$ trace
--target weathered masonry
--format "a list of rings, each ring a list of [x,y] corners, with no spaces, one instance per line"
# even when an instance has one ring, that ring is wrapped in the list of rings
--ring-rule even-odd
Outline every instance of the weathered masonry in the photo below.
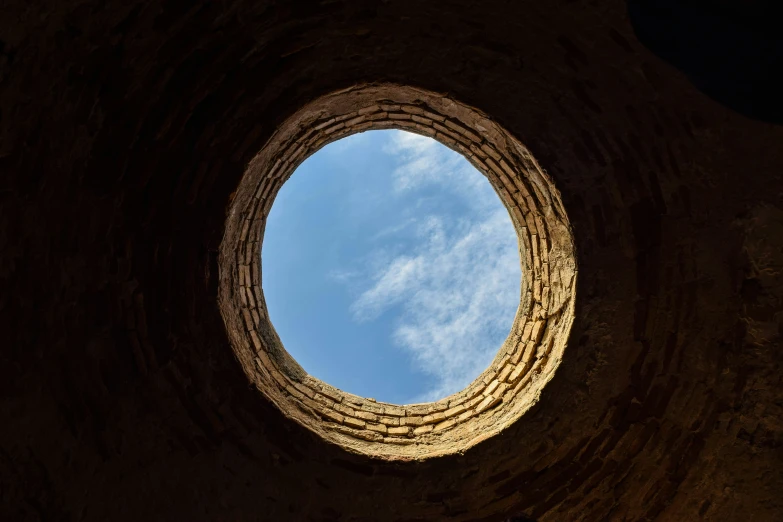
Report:
[[[571,231],[558,192],[524,146],[484,115],[442,95],[398,85],[360,86],[325,96],[305,107],[286,121],[249,166],[229,212],[225,237],[222,243],[220,300],[230,339],[246,373],[264,394],[293,419],[346,448],[370,456],[423,458],[457,453],[500,432],[536,402],[544,384],[550,380],[561,360],[572,322],[576,280],[576,265]],[[510,334],[491,366],[463,391],[435,403],[403,406],[379,403],[341,391],[306,374],[286,352],[269,321],[261,284],[262,259],[258,256],[266,217],[277,192],[301,161],[327,143],[356,132],[395,127],[432,137],[466,156],[489,179],[509,211],[518,234],[524,275],[520,306]]]
[[[777,75],[782,47],[774,16],[759,2],[420,0],[101,0],[6,0],[0,9],[0,521],[119,521],[448,522],[783,521],[783,112]],[[524,276],[515,324],[492,365],[468,388],[435,404],[387,405],[340,392],[307,375],[285,352],[266,313],[261,282],[264,218],[279,188],[302,159],[339,136],[376,128],[398,128],[432,137],[467,157],[495,187],[518,231]]]

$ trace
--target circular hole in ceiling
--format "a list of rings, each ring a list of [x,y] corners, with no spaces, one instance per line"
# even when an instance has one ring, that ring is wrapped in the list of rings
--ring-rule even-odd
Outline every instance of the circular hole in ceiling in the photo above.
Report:
[[[573,319],[577,269],[571,228],[556,188],[526,148],[517,139],[483,113],[443,95],[411,87],[385,84],[360,86],[327,95],[306,105],[282,124],[248,166],[229,209],[225,233],[220,249],[219,304],[232,348],[248,378],[265,398],[275,404],[286,416],[325,439],[353,452],[384,459],[423,459],[458,453],[502,431],[529,410],[553,375],[563,357]],[[430,137],[459,153],[488,178],[509,213],[520,244],[522,275],[520,304],[509,333],[489,367],[465,388],[436,402],[408,405],[384,403],[342,391],[308,374],[285,349],[270,320],[262,287],[262,257],[258,256],[271,206],[282,185],[308,156],[340,138],[373,129],[398,129]],[[520,284],[518,277],[507,284],[518,289]]]
[[[487,180],[463,156],[429,137],[397,129],[365,131],[333,142],[307,158],[281,188],[267,218],[263,243],[262,286],[270,318],[286,349],[308,373],[344,391],[397,404],[433,402],[460,391],[488,367],[508,335],[520,302],[520,259],[518,239],[508,212]]]

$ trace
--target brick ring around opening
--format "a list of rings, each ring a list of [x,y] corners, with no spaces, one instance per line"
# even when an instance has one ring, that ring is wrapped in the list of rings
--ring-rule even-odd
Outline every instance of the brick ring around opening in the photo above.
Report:
[[[307,105],[283,123],[248,166],[231,203],[220,249],[219,305],[233,349],[250,382],[289,418],[351,452],[386,459],[421,459],[458,453],[502,431],[533,406],[562,359],[573,320],[577,272],[573,236],[559,193],[527,149],[517,140],[483,113],[443,95],[406,86],[382,84],[355,87],[324,96]],[[465,156],[489,180],[507,208],[518,235],[522,273],[520,304],[509,335],[490,366],[464,390],[434,403],[407,405],[386,404],[343,392],[307,374],[285,350],[269,318],[261,285],[261,247],[266,219],[277,192],[302,161],[328,143],[363,130],[392,128],[405,130],[433,138]]]

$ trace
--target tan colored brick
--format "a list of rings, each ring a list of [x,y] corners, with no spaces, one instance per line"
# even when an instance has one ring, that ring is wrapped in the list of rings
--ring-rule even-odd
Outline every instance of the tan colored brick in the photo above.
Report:
[[[482,144],[481,147],[482,150],[496,161],[500,161],[502,159],[501,158],[500,154],[487,144]]]
[[[434,428],[434,426],[432,425],[424,425],[414,429],[414,435],[420,435],[431,432]]]
[[[402,111],[407,112],[413,114],[420,115],[424,113],[425,111],[421,108],[416,106],[406,105],[402,105],[401,108]]]
[[[240,286],[239,289],[239,300],[242,301],[242,305],[243,307],[248,308],[247,299],[247,295],[246,295],[244,290],[244,286]]]
[[[497,374],[496,369],[494,368],[490,368],[490,371],[488,371],[484,374],[481,377],[481,381],[483,381],[485,385],[489,385],[496,378]]]
[[[352,131],[355,131],[360,132],[369,128],[373,127],[373,122],[369,121],[365,121],[365,122],[355,125],[351,127]]]
[[[292,383],[296,389],[306,396],[312,399],[315,395],[315,391],[308,387],[300,383],[296,382]]]
[[[342,394],[337,390],[328,385],[322,383],[319,388],[319,392],[331,400],[337,403],[342,402]]]
[[[481,137],[475,133],[459,125],[457,125],[452,128],[470,140],[476,143],[481,143]],[[452,126],[448,124],[453,122],[447,121],[445,122],[447,126],[451,127]]]
[[[540,342],[544,332],[545,328],[545,321],[537,321],[534,326],[531,335],[531,340],[536,343]]]
[[[535,234],[531,233],[531,240],[532,254],[534,258],[539,256],[539,245],[538,238],[537,234]],[[533,231],[534,227],[528,227],[532,229]]]
[[[326,135],[332,134],[339,130],[343,129],[345,127],[345,123],[341,121],[341,123],[335,125],[331,127],[324,130],[323,133]]]
[[[368,400],[364,400],[361,405],[361,409],[373,413],[377,415],[383,415],[383,407],[376,403]]]
[[[398,417],[402,417],[406,416],[406,412],[405,408],[400,407],[392,405],[383,405],[383,413],[386,415],[394,416]]]
[[[461,422],[475,415],[475,411],[471,410],[467,410],[458,416],[457,419]]]
[[[499,385],[499,381],[495,378],[487,387],[484,391],[483,394],[486,396],[491,395],[494,391]]]
[[[386,112],[381,112],[377,113],[371,114],[365,117],[366,122],[374,122],[380,120],[384,120],[388,119],[388,113]]]
[[[318,411],[322,416],[334,422],[341,424],[344,422],[345,418],[344,416],[331,409],[322,409]]]
[[[356,412],[354,408],[339,403],[335,403],[332,407],[337,411],[347,416],[355,416]]]
[[[256,351],[263,351],[263,346],[257,334],[254,330],[249,330],[249,334],[256,349]]]
[[[370,412],[365,411],[357,409],[355,412],[354,416],[355,416],[362,419],[373,422],[378,422],[378,416]]]
[[[251,314],[255,325],[260,323],[260,317],[257,311],[255,310],[251,310]]]
[[[538,247],[537,238],[537,229],[532,211],[526,211],[525,214],[525,221],[530,235],[531,241],[531,247],[534,248],[534,257],[537,256]],[[519,208],[522,208],[521,203]],[[528,203],[528,209],[530,206]]]
[[[248,304],[249,308],[256,308],[256,305],[254,297],[252,291],[252,289],[246,286],[245,291],[246,297]]]
[[[443,122],[447,119],[443,116],[430,111],[424,110],[421,114],[421,115],[430,119],[434,121]]]
[[[304,394],[303,394],[292,385],[287,385],[285,388],[288,393],[293,396],[300,400],[302,400],[305,398]]]
[[[464,131],[467,131],[462,126],[450,120],[445,120],[444,124],[449,128],[458,133],[464,135]],[[478,140],[472,140],[475,141],[480,141]]]
[[[267,369],[274,379],[278,384],[281,388],[285,388],[285,386],[290,383],[277,369],[273,364],[271,367],[267,367]]]
[[[271,360],[265,350],[260,350],[262,351],[257,352],[258,357],[255,358],[257,365],[265,370],[266,370],[272,366]]]
[[[250,222],[249,220],[245,220],[243,224],[240,236],[240,240],[244,241],[247,239],[248,229],[249,231]]]
[[[421,126],[421,124],[413,122],[409,120],[394,120],[395,127],[399,128],[403,128],[416,129]]]
[[[433,128],[423,124],[419,123],[414,123],[415,128],[423,134],[429,136],[434,137],[437,133]]]
[[[303,404],[315,412],[319,412],[323,409],[322,405],[306,397],[302,398],[304,399],[301,399],[302,404]]]
[[[349,112],[335,117],[335,122],[340,122],[354,117],[358,115],[358,111],[353,111],[355,112]]]
[[[480,158],[486,162],[489,157],[480,147],[479,143],[475,142],[470,142],[470,149],[473,155]],[[490,168],[490,170],[496,170],[491,168]]]
[[[404,436],[408,436],[411,432],[411,428],[407,427],[389,427],[388,430],[388,435]]]
[[[513,370],[514,368],[512,365],[508,364],[506,365],[505,365],[501,371],[498,376],[498,381],[501,382],[505,382],[507,378]]]
[[[426,416],[424,416],[422,420],[424,424],[429,424],[436,423],[441,421],[445,418],[445,414],[442,412],[436,412]]]
[[[406,405],[406,410],[407,416],[422,416],[430,413],[430,403],[421,403],[419,404],[412,404]]]
[[[433,122],[433,126],[439,133],[448,137],[453,141],[460,144],[460,151],[467,156],[473,156],[474,154],[470,149],[471,142],[461,134],[446,127],[437,122]]]
[[[537,342],[530,340],[527,344],[525,348],[525,354],[523,358],[522,362],[527,366],[531,365],[534,358],[535,359]]]
[[[334,428],[339,432],[346,435],[359,439],[376,442],[380,442],[384,440],[383,436],[377,433],[366,430],[357,430],[341,426]]]
[[[541,289],[542,285],[540,279],[537,279],[533,281],[532,285],[533,293],[533,297],[536,301],[541,302]]]
[[[384,424],[388,426],[398,426],[400,418],[394,417],[382,416],[378,418],[378,422]]]
[[[514,202],[513,199],[505,187],[496,187],[496,190],[499,194],[504,203],[510,208],[514,206]]]
[[[386,426],[382,424],[369,424],[369,422],[366,426],[366,429],[380,433],[385,434],[387,433],[387,426]]]
[[[526,341],[530,340],[531,333],[535,323],[531,321],[528,321],[525,326],[522,337],[521,341]]]
[[[327,127],[336,121],[336,118],[330,118],[330,119],[323,122],[314,126],[314,130],[319,130],[323,129]]]
[[[436,431],[441,431],[451,427],[457,424],[457,420],[456,418],[452,418],[444,421],[434,426],[434,427],[433,431],[438,432]]]
[[[366,424],[364,421],[351,417],[345,416],[343,423],[347,426],[359,429],[365,428]]]
[[[468,160],[478,169],[482,172],[486,174],[491,171],[490,170],[486,163],[479,157],[474,155]]]
[[[378,105],[371,105],[373,106],[366,107],[358,111],[358,114],[363,115],[380,111],[381,107]]]
[[[378,129],[387,128],[392,128],[395,126],[395,122],[387,120],[383,120],[375,123],[374,128]]]
[[[443,143],[452,147],[456,147],[457,146],[457,142],[453,139],[447,135],[440,132],[436,132],[435,136],[437,140],[442,142]]]
[[[466,408],[464,404],[461,404],[457,406],[445,411],[444,414],[445,417],[449,417],[457,415],[465,411]]]
[[[523,365],[518,365],[514,370],[509,376],[508,378],[508,382],[512,383],[516,383],[519,378],[524,374],[525,370],[525,366]]]
[[[245,322],[245,326],[248,331],[253,331],[255,326],[252,316],[249,310],[245,308],[242,309],[242,314]]]
[[[347,127],[351,127],[357,124],[361,123],[365,120],[365,116],[360,115],[352,119],[345,122],[345,126]]]
[[[465,392],[463,396],[464,398],[464,403],[468,404],[467,403],[476,397],[480,395],[484,387],[481,382],[476,382],[469,387]]]
[[[333,401],[319,393],[316,393],[314,398],[316,401],[329,408],[333,407],[335,403]]]
[[[481,413],[491,408],[496,405],[500,402],[500,397],[495,397],[491,395],[485,397],[483,401],[476,407],[476,412]]]
[[[450,409],[459,405],[463,403],[467,400],[467,396],[462,393],[460,393],[460,394],[453,398],[449,400],[449,405]]]
[[[435,412],[444,411],[449,408],[450,401],[447,399],[443,399],[441,400],[430,404],[429,412],[431,413]]]
[[[541,304],[544,309],[547,310],[549,309],[550,295],[550,287],[548,286],[543,286],[542,289],[542,293]]]

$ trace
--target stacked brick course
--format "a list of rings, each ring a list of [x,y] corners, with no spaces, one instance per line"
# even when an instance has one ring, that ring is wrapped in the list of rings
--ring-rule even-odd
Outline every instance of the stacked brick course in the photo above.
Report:
[[[221,302],[235,349],[256,386],[290,416],[333,441],[359,452],[389,456],[433,456],[462,450],[501,430],[529,407],[558,364],[571,323],[576,271],[570,230],[556,190],[527,151],[514,138],[478,112],[446,98],[408,88],[387,85],[337,93],[309,105],[287,123],[250,164],[229,217],[229,231],[223,244]],[[430,137],[463,154],[489,180],[508,209],[519,238],[523,280],[519,309],[509,336],[489,368],[463,391],[433,403],[402,406],[378,402],[343,392],[305,373],[287,353],[270,323],[261,286],[261,246],[266,217],[280,187],[304,159],[328,143],[357,132],[390,128],[401,129]]]
[[[254,0],[181,2],[8,0],[0,18],[0,506],[1,521],[62,520],[133,522],[142,520],[407,521],[783,521],[783,314],[783,127],[745,117],[700,92],[683,72],[653,55],[634,34],[633,2],[513,2],[507,0],[274,2]],[[447,97],[394,94],[334,96],[305,115],[298,109],[337,88],[387,79],[425,87],[482,108],[523,142],[554,178],[574,229],[579,261],[579,283],[568,349],[535,406],[526,411],[560,352],[558,335],[542,372],[513,398],[449,429],[418,436],[407,445],[357,439],[336,430],[353,428],[304,412],[255,361],[257,354],[240,308],[236,246],[256,189],[289,139],[299,131],[372,105],[424,106],[478,135],[501,156],[522,155],[485,120],[451,105]],[[259,338],[279,372],[300,385],[307,377],[282,351],[254,293]],[[726,16],[728,1],[698,6],[706,17],[742,25],[764,17],[757,3],[735,2],[738,16]],[[699,24],[680,24],[693,50],[713,50]],[[421,461],[414,456],[456,449],[483,430],[491,437],[461,453]],[[547,215],[550,275],[559,255],[557,221]],[[753,78],[732,73],[731,59],[709,61],[708,66],[753,86]],[[247,165],[261,151],[245,182],[237,192]],[[539,187],[535,167],[524,178]],[[773,109],[755,97],[755,110]],[[408,460],[374,455],[415,455]]]

